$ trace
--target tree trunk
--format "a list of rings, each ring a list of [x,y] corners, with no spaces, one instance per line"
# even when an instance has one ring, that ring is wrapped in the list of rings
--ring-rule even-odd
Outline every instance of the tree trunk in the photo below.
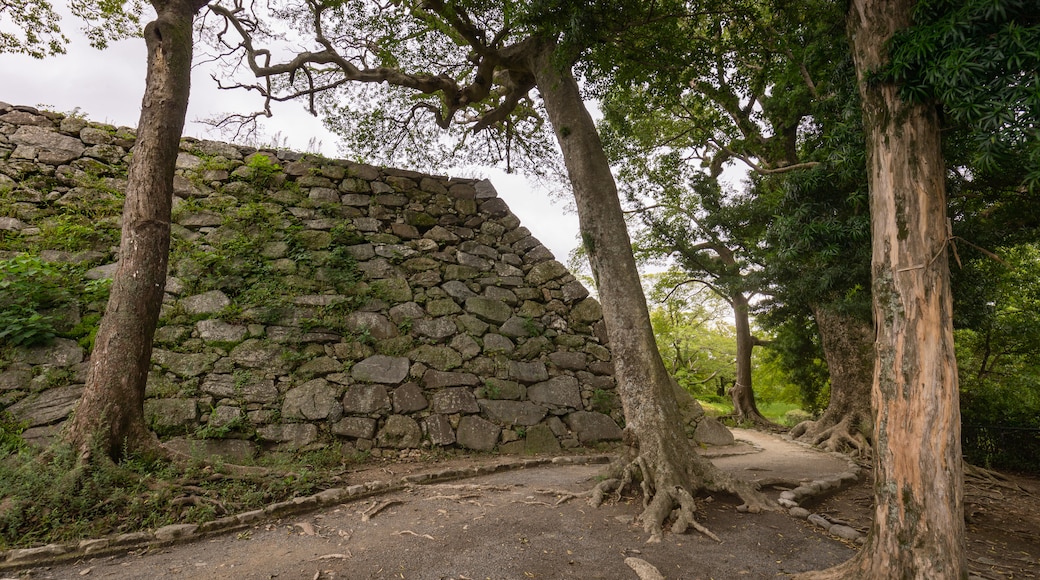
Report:
[[[895,32],[910,25],[913,0],[854,0],[850,6],[849,29],[864,112],[872,225],[872,288],[877,336],[873,390],[875,446],[875,515],[866,544],[855,558],[841,566],[808,577],[841,578],[967,578],[963,513],[963,492],[958,389],[952,330],[952,304],[946,248],[949,237],[938,117],[933,106],[901,102],[897,86],[868,77],[887,63],[886,44]]]
[[[730,298],[734,315],[736,339],[736,380],[729,392],[734,407],[733,418],[739,422],[750,422],[764,426],[774,426],[772,422],[765,418],[758,410],[753,389],[752,376],[752,352],[754,345],[754,340],[750,328],[748,300],[744,294],[736,291],[734,296]]]
[[[822,345],[830,377],[830,399],[825,412],[818,420],[803,422],[793,428],[790,435],[794,438],[829,451],[851,451],[857,455],[867,453],[872,439],[871,391],[874,362],[874,345],[875,335],[873,324],[858,317],[825,307],[813,306],[814,317],[822,340]]]
[[[639,470],[647,503],[641,519],[653,542],[660,539],[664,520],[679,506],[683,514],[672,530],[682,532],[688,525],[700,528],[693,520],[693,494],[705,487],[737,493],[757,510],[769,504],[747,484],[731,479],[693,451],[686,437],[670,379],[657,348],[616,187],[595,124],[589,115],[570,69],[560,65],[549,42],[535,49],[528,63],[558,139],[573,190],[582,236],[599,293],[626,422],[625,434],[631,453],[619,479],[599,489],[624,487]]]
[[[166,283],[174,170],[188,102],[192,51],[192,23],[194,15],[205,3],[198,0],[155,0],[156,20],[148,24],[144,33],[148,54],[147,78],[136,142],[130,164],[123,218],[119,265],[114,277],[108,304],[97,335],[84,394],[66,433],[66,440],[86,456],[94,452],[116,459],[129,452],[158,450],[158,442],[145,423],[143,412],[144,393],[150,364],[152,343]]]

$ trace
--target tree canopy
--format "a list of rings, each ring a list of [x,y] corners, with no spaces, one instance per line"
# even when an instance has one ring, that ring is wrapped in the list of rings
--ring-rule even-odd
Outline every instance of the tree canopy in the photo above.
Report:
[[[141,31],[140,18],[145,4],[139,0],[72,0],[65,6],[57,8],[47,0],[5,0],[0,3],[0,18],[9,19],[11,29],[0,30],[0,53],[10,53],[25,54],[35,58],[40,58],[65,53],[69,40],[61,30],[62,12],[69,12],[83,22],[83,29],[92,47],[103,49],[112,41],[139,35]]]

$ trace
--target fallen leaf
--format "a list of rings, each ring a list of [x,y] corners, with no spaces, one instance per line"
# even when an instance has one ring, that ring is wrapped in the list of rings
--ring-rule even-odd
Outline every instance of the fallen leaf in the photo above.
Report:
[[[310,536],[316,535],[316,531],[313,525],[307,522],[294,523],[295,527],[299,527],[303,534]]]

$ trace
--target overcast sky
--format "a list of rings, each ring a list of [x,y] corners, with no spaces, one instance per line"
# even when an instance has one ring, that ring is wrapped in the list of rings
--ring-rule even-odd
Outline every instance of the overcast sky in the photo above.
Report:
[[[123,126],[136,126],[144,87],[146,50],[142,39],[132,39],[114,43],[104,51],[93,50],[78,32],[76,20],[67,16],[63,21],[64,32],[72,41],[67,54],[38,60],[18,55],[0,54],[0,102],[38,107],[61,112],[70,112],[76,109],[91,120]],[[466,177],[488,177],[522,223],[565,264],[577,242],[578,223],[576,215],[565,210],[563,204],[549,200],[547,191],[521,176],[507,174],[503,171],[488,167]],[[201,64],[194,69],[185,136],[225,140],[199,121],[226,112],[253,112],[263,105],[257,96],[243,91],[219,91],[207,71]],[[330,157],[339,157],[337,138],[322,127],[321,122],[305,112],[301,103],[274,103],[274,117],[265,122],[264,131],[269,139],[277,134],[286,139],[290,148],[304,152],[313,138],[322,142],[321,152]],[[450,170],[445,169],[434,173],[449,174]]]

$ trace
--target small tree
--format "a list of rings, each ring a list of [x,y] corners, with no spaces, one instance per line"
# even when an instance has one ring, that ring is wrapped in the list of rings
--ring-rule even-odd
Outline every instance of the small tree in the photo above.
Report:
[[[127,452],[160,453],[159,443],[144,421],[143,406],[147,376],[151,363],[151,347],[165,288],[169,249],[174,170],[188,102],[193,40],[193,18],[205,4],[205,0],[153,0],[157,18],[147,25],[144,32],[148,53],[147,77],[136,141],[129,170],[123,218],[119,266],[114,276],[109,301],[96,338],[84,395],[66,429],[66,440],[86,457],[96,450],[110,458],[117,459]]]

